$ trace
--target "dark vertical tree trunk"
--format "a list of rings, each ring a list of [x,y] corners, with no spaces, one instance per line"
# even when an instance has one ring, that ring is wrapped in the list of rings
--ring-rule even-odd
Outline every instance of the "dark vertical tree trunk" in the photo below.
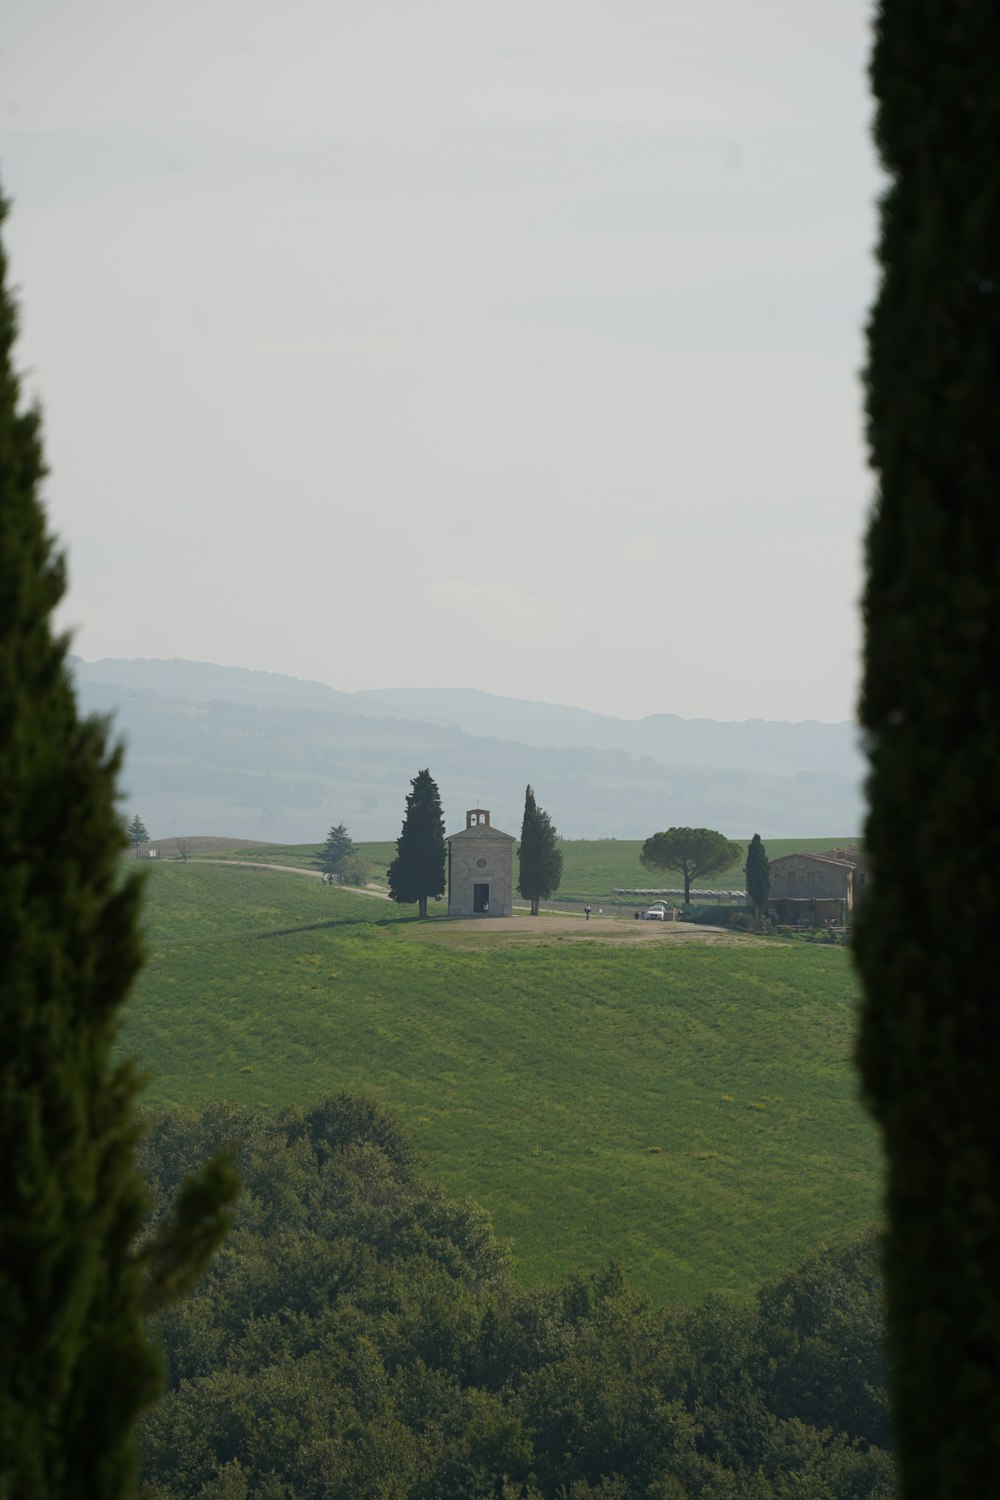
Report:
[[[1000,1020],[994,947],[1000,854],[1000,24],[996,0],[882,0],[872,72],[878,102],[877,139],[892,182],[882,212],[882,287],[869,327],[868,436],[880,488],[868,536],[865,671],[861,711],[872,766],[866,841],[873,877],[855,926],[857,956],[866,992],[858,1054],[866,1095],[883,1131],[887,1161],[887,1297],[893,1397],[903,1497],[936,1500],[995,1493],[1000,1469]]]

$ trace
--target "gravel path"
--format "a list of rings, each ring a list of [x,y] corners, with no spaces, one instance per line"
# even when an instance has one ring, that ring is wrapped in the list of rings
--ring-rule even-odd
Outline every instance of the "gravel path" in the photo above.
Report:
[[[284,873],[298,874],[316,879],[322,879],[322,872],[315,869],[251,860],[236,860],[232,859],[218,860],[199,859],[196,855],[188,862],[202,862],[214,865],[237,866],[244,868],[264,869]],[[343,890],[380,899],[389,900],[388,895],[380,889],[338,885],[337,889]]]

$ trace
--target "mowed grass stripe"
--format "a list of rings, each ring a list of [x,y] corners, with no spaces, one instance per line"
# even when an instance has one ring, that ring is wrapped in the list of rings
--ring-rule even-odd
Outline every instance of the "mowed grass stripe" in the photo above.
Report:
[[[592,1269],[607,1254],[620,1254],[635,1282],[660,1298],[693,1300],[712,1290],[748,1297],[761,1279],[794,1264],[817,1243],[846,1236],[878,1216],[878,1156],[874,1130],[857,1102],[851,1052],[856,996],[849,958],[842,950],[776,943],[705,948],[667,941],[632,944],[549,938],[540,920],[538,943],[492,941],[469,951],[433,939],[440,932],[379,901],[276,872],[180,862],[151,870],[147,913],[151,958],[129,1010],[126,1043],[153,1074],[150,1101],[183,1104],[219,1098],[272,1109],[338,1089],[366,1089],[398,1111],[450,1191],[473,1196],[491,1211],[524,1276],[559,1277],[574,1265]]]

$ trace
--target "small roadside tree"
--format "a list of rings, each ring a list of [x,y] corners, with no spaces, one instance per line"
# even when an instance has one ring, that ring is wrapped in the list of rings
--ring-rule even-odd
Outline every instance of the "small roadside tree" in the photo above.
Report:
[[[330,828],[325,842],[318,854],[315,861],[325,874],[330,875],[338,879],[342,879],[345,864],[356,852],[356,848],[348,833],[345,825],[342,823]]]
[[[530,915],[538,916],[540,899],[548,899],[560,885],[563,868],[563,854],[558,845],[558,836],[548,813],[538,807],[532,788],[527,785],[519,851],[519,875],[517,889],[520,895],[531,903]]]
[[[743,853],[742,846],[716,831],[703,828],[674,827],[655,834],[645,841],[640,854],[640,861],[645,868],[658,871],[663,870],[679,873],[683,877],[685,905],[690,905],[690,886],[694,880],[721,872],[738,863]]]
[[[150,835],[145,825],[137,813],[126,826],[126,835],[135,852],[135,856],[138,860],[140,846],[149,841]]]
[[[39,494],[44,468],[39,413],[23,410],[12,357],[17,320],[0,245],[0,1019],[4,1044],[0,1052],[0,1496],[124,1500],[136,1494],[133,1422],[158,1391],[160,1363],[143,1327],[143,1316],[189,1285],[223,1231],[236,1179],[221,1163],[183,1189],[175,1211],[142,1249],[135,1245],[147,1202],[135,1168],[137,1074],[118,1054],[121,1008],[141,961],[140,878],[123,879],[119,860],[126,840],[115,798],[120,751],[109,744],[103,721],[79,718],[62,636],[52,633],[51,617],[65,590],[65,565],[48,532]]]
[[[445,887],[445,834],[439,791],[427,768],[411,780],[411,792],[406,799],[406,810],[400,836],[396,842],[396,856],[388,868],[389,897],[400,904],[418,904],[419,916],[426,919],[428,898],[441,896]]]
[[[345,859],[340,868],[339,877],[342,883],[349,886],[364,888],[369,882],[371,875],[371,862],[356,850],[352,855]]]
[[[755,919],[759,920],[767,915],[767,910],[770,887],[770,867],[765,848],[759,834],[755,834],[748,848],[745,870],[747,892],[753,905]]]

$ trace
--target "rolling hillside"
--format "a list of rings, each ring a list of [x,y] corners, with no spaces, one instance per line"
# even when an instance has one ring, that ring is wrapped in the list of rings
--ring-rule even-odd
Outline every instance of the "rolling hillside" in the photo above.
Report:
[[[149,869],[147,919],[151,957],[129,1009],[125,1043],[153,1075],[150,1102],[181,1104],[221,1098],[271,1109],[339,1089],[367,1090],[398,1111],[450,1191],[473,1196],[491,1211],[524,1276],[553,1277],[619,1253],[636,1283],[663,1299],[695,1300],[711,1290],[747,1298],[762,1279],[793,1265],[820,1241],[837,1240],[874,1220],[878,1210],[876,1133],[858,1105],[851,1056],[856,987],[845,952],[738,939],[713,948],[666,942],[632,942],[634,923],[608,923],[610,942],[549,930],[543,917],[527,942],[505,940],[502,923],[472,947],[466,924],[418,921],[380,900],[324,887],[301,876],[194,861]]]

